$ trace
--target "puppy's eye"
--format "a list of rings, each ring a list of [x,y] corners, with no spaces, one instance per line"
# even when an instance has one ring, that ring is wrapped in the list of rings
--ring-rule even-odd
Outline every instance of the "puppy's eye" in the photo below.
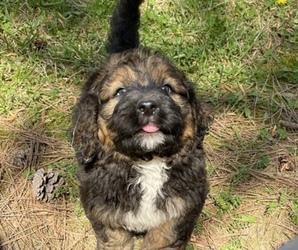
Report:
[[[166,84],[162,86],[162,90],[167,93],[171,93],[172,91],[172,89],[170,85]]]
[[[114,96],[119,96],[123,95],[126,91],[126,89],[124,88],[119,88],[116,92]]]

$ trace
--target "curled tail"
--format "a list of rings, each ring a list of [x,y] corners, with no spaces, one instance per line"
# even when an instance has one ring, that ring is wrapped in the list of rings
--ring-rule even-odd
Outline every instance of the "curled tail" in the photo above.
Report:
[[[113,14],[111,21],[111,28],[108,39],[108,44],[107,49],[109,54],[122,52],[129,49],[137,48],[139,45],[139,34],[138,32],[140,20],[140,14],[139,7],[144,0],[119,0]]]

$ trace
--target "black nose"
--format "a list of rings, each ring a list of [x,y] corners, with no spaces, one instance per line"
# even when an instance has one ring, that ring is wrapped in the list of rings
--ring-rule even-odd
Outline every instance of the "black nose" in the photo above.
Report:
[[[154,114],[157,108],[157,106],[158,106],[156,101],[152,100],[144,100],[139,102],[137,107],[138,111],[140,111],[142,115],[150,116]]]

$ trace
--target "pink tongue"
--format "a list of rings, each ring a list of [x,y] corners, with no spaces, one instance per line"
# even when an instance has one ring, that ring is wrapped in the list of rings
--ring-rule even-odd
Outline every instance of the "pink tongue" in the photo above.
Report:
[[[144,131],[148,133],[153,133],[158,131],[160,129],[154,125],[146,125],[142,128],[143,130]]]

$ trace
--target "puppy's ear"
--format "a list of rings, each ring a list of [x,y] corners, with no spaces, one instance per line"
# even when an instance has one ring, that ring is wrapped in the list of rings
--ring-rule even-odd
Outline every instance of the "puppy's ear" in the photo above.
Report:
[[[194,84],[190,82],[187,83],[188,89],[188,97],[192,107],[193,117],[195,117],[196,126],[196,130],[197,148],[201,148],[203,140],[205,136],[208,132],[208,130],[213,121],[213,115],[210,107],[209,107],[204,103],[200,101],[195,93]]]
[[[199,149],[202,145],[203,140],[209,129],[213,121],[213,112],[212,112],[210,107],[206,106],[208,105],[204,103],[197,100],[196,103],[196,114],[197,120],[196,118],[197,134],[196,132],[197,140],[197,146]]]
[[[76,156],[78,161],[80,165],[89,166],[96,158],[101,147],[98,137],[98,125],[97,123],[99,107],[100,103],[97,95],[89,92],[85,89],[82,94],[79,101],[76,106],[73,115],[72,141],[73,146],[76,152]]]

